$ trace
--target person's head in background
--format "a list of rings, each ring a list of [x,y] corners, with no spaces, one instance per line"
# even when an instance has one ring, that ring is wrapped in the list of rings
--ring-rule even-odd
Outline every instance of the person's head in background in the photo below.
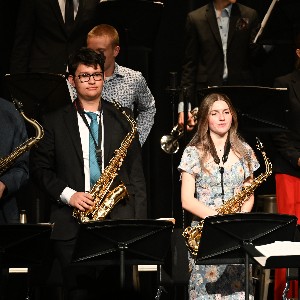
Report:
[[[105,61],[104,68],[105,76],[108,77],[112,75],[114,71],[115,65],[115,60],[120,51],[119,40],[119,35],[117,31],[113,26],[106,24],[101,24],[96,26],[88,33],[87,38],[87,47],[97,52],[102,52],[105,57]]]
[[[294,39],[295,45],[296,61],[295,67],[298,71],[300,68],[300,32],[299,30],[297,35],[296,33],[295,41]]]

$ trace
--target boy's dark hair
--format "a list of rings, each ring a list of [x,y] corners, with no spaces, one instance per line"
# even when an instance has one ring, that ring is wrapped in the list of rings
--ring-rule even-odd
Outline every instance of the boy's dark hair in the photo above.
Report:
[[[86,47],[82,47],[69,56],[68,65],[68,70],[69,74],[74,76],[79,64],[83,64],[87,66],[92,66],[96,68],[98,64],[99,65],[103,73],[104,71],[104,67],[105,57],[102,53],[98,53],[91,49]]]

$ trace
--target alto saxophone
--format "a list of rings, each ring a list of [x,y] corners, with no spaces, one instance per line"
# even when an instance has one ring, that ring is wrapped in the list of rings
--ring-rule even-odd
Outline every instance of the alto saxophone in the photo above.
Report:
[[[241,191],[225,202],[221,207],[217,209],[217,214],[220,215],[227,214],[236,213],[241,211],[241,207],[244,203],[254,192],[272,173],[272,165],[264,150],[263,145],[257,137],[257,143],[256,147],[262,154],[264,161],[266,170],[252,181],[251,185],[243,187]],[[189,226],[184,230],[182,235],[184,236],[186,245],[187,245],[188,249],[193,255],[197,255],[198,250],[203,227],[204,223],[204,218],[195,226]]]
[[[115,154],[111,159],[108,164],[103,171],[100,177],[94,185],[89,192],[92,196],[94,201],[94,205],[90,210],[81,211],[75,207],[73,211],[73,215],[80,223],[84,223],[101,220],[105,218],[110,212],[117,203],[121,200],[128,197],[127,189],[123,183],[119,185],[110,192],[109,189],[114,180],[117,175],[120,168],[127,154],[127,151],[133,140],[136,134],[137,130],[136,124],[135,120],[124,111],[122,110],[120,104],[114,100],[114,105],[124,114],[131,126],[131,131],[126,135],[121,144],[119,148],[115,150]]]
[[[42,139],[43,135],[44,135],[44,131],[42,127],[36,120],[28,118],[24,113],[23,110],[23,106],[21,102],[16,99],[13,99],[13,102],[17,109],[25,120],[35,127],[36,132],[36,136],[30,138],[13,150],[13,152],[8,155],[4,157],[0,158],[0,175],[2,174],[13,165],[13,164],[21,155],[27,151],[41,139]]]

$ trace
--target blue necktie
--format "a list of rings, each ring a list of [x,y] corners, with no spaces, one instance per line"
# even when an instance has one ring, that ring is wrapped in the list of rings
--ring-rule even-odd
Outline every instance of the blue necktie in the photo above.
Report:
[[[90,126],[89,145],[89,159],[90,175],[90,179],[91,187],[94,185],[99,178],[101,174],[99,165],[97,159],[95,142],[98,143],[98,129],[97,114],[92,112],[86,112],[86,113],[91,120]]]

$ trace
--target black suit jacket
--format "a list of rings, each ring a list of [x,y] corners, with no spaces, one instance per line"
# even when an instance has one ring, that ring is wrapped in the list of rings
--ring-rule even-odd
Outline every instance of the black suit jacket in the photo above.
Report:
[[[16,196],[21,187],[27,183],[29,175],[28,166],[28,153],[27,151],[15,160],[11,155],[16,149],[19,146],[27,140],[27,133],[24,121],[21,116],[15,108],[13,104],[4,99],[0,98],[0,159],[4,161],[0,164],[3,169],[6,164],[5,162],[13,162],[6,171],[1,170],[0,179],[6,186],[6,189],[0,201],[0,224],[19,222],[19,216]]]
[[[183,63],[181,83],[182,88],[187,88],[187,95],[192,103],[193,108],[196,104],[196,99],[197,89],[223,85],[224,57],[221,38],[213,4],[211,1],[210,3],[189,13],[186,22],[185,47],[185,51]],[[252,85],[254,81],[251,69],[251,60],[252,54],[256,56],[260,53],[261,47],[251,43],[255,36],[259,27],[259,21],[257,13],[255,10],[237,3],[232,5],[232,8],[230,17],[227,47],[227,56],[228,78],[226,85]]]
[[[72,31],[69,34],[66,29],[59,5],[57,0],[23,0],[20,5],[16,28],[15,39],[11,57],[10,73],[35,72],[60,73],[65,73],[68,56],[73,52],[86,44],[86,38],[87,34],[97,23],[97,9],[98,0],[79,0],[79,6]]]
[[[289,127],[290,131],[286,133],[282,133],[274,135],[273,139],[275,146],[276,153],[276,157],[274,161],[274,173],[281,173],[290,175],[300,177],[300,168],[297,164],[300,156],[300,70],[295,70],[295,71],[284,76],[279,77],[275,79],[274,83],[274,87],[279,88],[287,88],[289,93],[289,101],[288,105],[290,111],[288,120],[289,122]]]
[[[78,229],[78,223],[72,215],[73,208],[63,204],[59,199],[62,192],[67,186],[77,191],[85,191],[84,182],[84,166],[80,135],[78,126],[77,113],[74,105],[71,104],[61,109],[45,116],[42,124],[45,131],[45,136],[40,142],[37,148],[31,152],[31,163],[30,168],[33,178],[37,185],[45,191],[52,203],[52,207],[50,220],[55,223],[52,236],[53,239],[69,239],[75,237]],[[146,206],[146,188],[142,166],[141,149],[137,135],[128,150],[127,155],[122,165],[114,182],[115,186],[120,180],[126,185],[130,198],[126,201],[122,200],[114,207],[109,217],[116,219],[137,218],[143,219],[147,217]],[[102,100],[104,129],[104,162],[106,167],[114,155],[114,151],[120,147],[121,143],[126,135],[131,129],[130,125],[121,112],[115,108],[113,104]]]

